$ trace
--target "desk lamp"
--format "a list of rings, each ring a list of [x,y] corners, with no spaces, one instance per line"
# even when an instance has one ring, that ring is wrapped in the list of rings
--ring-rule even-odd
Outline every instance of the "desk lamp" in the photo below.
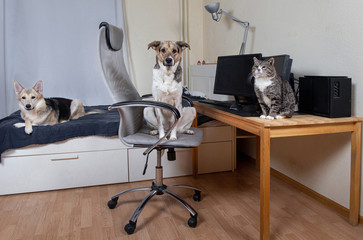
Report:
[[[219,1],[215,3],[212,3],[205,6],[205,8],[208,12],[212,14],[212,19],[218,22],[220,21],[221,17],[218,20],[218,14],[222,14],[226,15],[239,24],[245,29],[244,34],[244,36],[240,51],[240,55],[244,54],[245,50],[249,25],[249,22],[244,22],[236,18],[230,14],[226,12],[221,9],[219,9],[220,5]]]

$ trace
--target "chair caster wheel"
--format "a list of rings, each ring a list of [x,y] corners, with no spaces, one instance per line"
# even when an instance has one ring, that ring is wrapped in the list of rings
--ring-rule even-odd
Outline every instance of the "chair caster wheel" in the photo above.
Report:
[[[188,225],[193,228],[195,228],[197,225],[197,216],[191,216],[188,221]]]
[[[109,200],[107,204],[110,209],[114,209],[116,207],[118,199],[118,197],[115,198],[110,200]]]
[[[201,192],[196,190],[194,195],[193,196],[193,200],[195,201],[199,201],[197,202],[201,201]]]
[[[136,223],[134,223],[130,221],[129,223],[125,225],[124,229],[129,235],[134,233],[136,227]]]

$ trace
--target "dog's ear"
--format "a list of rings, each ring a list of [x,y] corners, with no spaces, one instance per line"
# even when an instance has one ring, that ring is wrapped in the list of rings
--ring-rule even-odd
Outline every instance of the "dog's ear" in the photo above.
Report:
[[[154,41],[148,44],[148,49],[150,49],[150,47],[154,49],[155,50],[157,50],[157,47],[160,45],[161,41]]]
[[[188,48],[190,51],[190,45],[187,43],[183,41],[177,41],[176,43],[182,50],[182,51],[186,48]]]
[[[21,93],[21,92],[24,88],[22,85],[15,80],[14,81],[14,88],[15,92],[17,95]]]
[[[43,88],[43,84],[42,80],[40,80],[34,85],[33,89],[40,94],[42,94]]]

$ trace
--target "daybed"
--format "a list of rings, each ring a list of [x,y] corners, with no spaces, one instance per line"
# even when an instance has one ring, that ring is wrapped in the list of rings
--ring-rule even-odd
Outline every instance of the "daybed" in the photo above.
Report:
[[[86,107],[86,111],[90,109],[103,109],[105,113],[88,115],[76,120],[52,126],[35,126],[32,135],[26,135],[23,128],[14,128],[13,123],[23,122],[18,111],[0,121],[0,151],[1,155],[0,172],[0,195],[58,189],[135,181],[153,178],[153,169],[148,169],[145,175],[141,175],[145,159],[141,153],[143,149],[129,148],[122,144],[117,136],[119,123],[119,115],[116,110],[108,111],[106,105],[96,107]],[[192,174],[192,151],[188,149],[179,149],[177,153],[182,160],[173,162],[165,161],[165,173],[166,177]],[[151,154],[149,162],[157,157]]]

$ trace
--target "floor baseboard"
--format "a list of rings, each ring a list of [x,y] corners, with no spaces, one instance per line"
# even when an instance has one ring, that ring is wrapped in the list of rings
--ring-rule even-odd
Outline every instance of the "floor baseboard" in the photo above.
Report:
[[[349,209],[348,209],[326,197],[307,187],[293,179],[276,170],[272,168],[271,169],[271,175],[272,175],[293,186],[308,195],[317,200],[323,204],[331,208],[340,214],[347,218],[348,218],[349,214]],[[359,224],[363,226],[363,217],[359,215]]]

